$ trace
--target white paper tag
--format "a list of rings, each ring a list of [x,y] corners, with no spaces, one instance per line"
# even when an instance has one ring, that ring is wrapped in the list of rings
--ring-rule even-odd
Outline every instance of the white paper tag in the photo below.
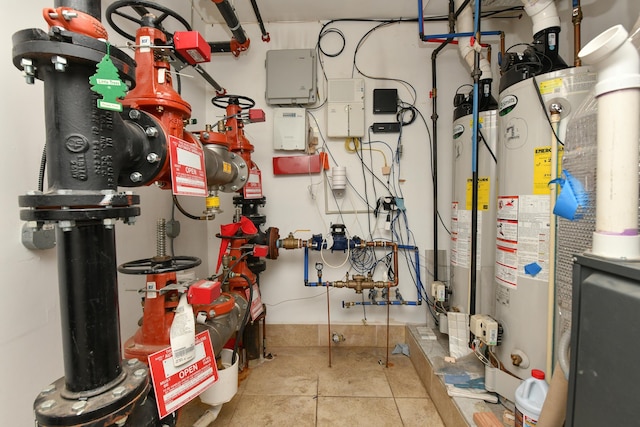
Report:
[[[157,293],[156,282],[151,281],[146,283],[146,298],[151,299],[155,298],[157,297]]]
[[[195,324],[193,312],[191,305],[187,301],[187,296],[184,292],[180,298],[170,330],[170,340],[173,357],[174,366],[179,366],[191,360],[195,357]]]

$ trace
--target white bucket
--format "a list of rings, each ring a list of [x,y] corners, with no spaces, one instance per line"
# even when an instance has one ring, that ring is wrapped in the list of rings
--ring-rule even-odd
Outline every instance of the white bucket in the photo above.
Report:
[[[218,381],[200,394],[200,400],[204,403],[211,406],[220,405],[228,402],[234,397],[237,392],[238,384],[238,357],[233,365],[231,363],[234,350],[226,349],[221,350],[221,359],[224,369],[218,369]]]

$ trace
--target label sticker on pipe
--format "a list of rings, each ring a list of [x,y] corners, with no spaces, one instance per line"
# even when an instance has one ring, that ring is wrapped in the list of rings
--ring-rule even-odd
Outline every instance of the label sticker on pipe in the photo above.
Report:
[[[204,153],[202,147],[198,144],[191,143],[170,135],[169,140],[169,147],[171,170],[172,186],[173,194],[178,195],[199,196],[206,197],[208,194],[207,189],[206,172],[204,160]]]

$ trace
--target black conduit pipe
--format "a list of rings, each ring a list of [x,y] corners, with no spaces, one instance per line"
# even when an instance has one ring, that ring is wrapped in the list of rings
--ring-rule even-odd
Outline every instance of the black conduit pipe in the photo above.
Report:
[[[476,51],[474,57],[474,67],[472,75],[474,82],[474,95],[473,116],[474,124],[473,128],[477,131],[473,136],[473,150],[475,154],[472,174],[472,208],[471,229],[470,294],[470,300],[469,315],[476,314],[477,273],[478,215],[478,141],[480,129],[478,112],[480,106],[479,83],[482,72],[480,69],[480,52]],[[475,7],[474,25],[475,37],[478,43],[480,43],[481,31],[480,16],[481,18],[481,5],[478,1]]]
[[[432,100],[432,115],[433,147],[432,160],[433,182],[433,207],[434,211],[433,220],[433,244],[434,248],[433,263],[434,273],[433,271],[434,281],[439,280],[438,268],[438,233],[439,223],[438,200],[438,190],[437,177],[438,173],[437,160],[437,149],[438,145],[437,132],[437,122],[438,118],[437,109],[437,54],[453,41],[453,38],[447,38],[444,42],[437,47],[432,53],[431,57],[432,65],[432,90],[431,94]],[[453,0],[449,0],[449,32],[454,34],[455,28],[455,22],[454,15],[455,9]]]
[[[266,42],[270,41],[270,37],[268,32],[267,32],[258,7],[257,2],[256,0],[251,0],[252,7],[260,28],[262,36],[262,40]]]
[[[234,37],[240,44],[244,44],[247,40],[246,34],[245,33],[241,26],[237,16],[233,7],[228,0],[213,0],[226,23],[232,33]]]

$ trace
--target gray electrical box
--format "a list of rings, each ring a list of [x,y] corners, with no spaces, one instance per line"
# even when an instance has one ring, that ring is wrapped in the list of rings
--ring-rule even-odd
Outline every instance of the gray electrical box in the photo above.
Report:
[[[640,315],[640,263],[607,259],[586,255],[576,255],[573,270],[573,288],[570,360],[566,426],[592,427],[638,425],[638,410],[640,403],[638,392],[638,378],[636,362],[640,353]]]
[[[269,105],[302,105],[316,102],[316,62],[315,49],[286,49],[284,50],[271,50],[266,53],[266,72],[267,78],[265,99]]]

